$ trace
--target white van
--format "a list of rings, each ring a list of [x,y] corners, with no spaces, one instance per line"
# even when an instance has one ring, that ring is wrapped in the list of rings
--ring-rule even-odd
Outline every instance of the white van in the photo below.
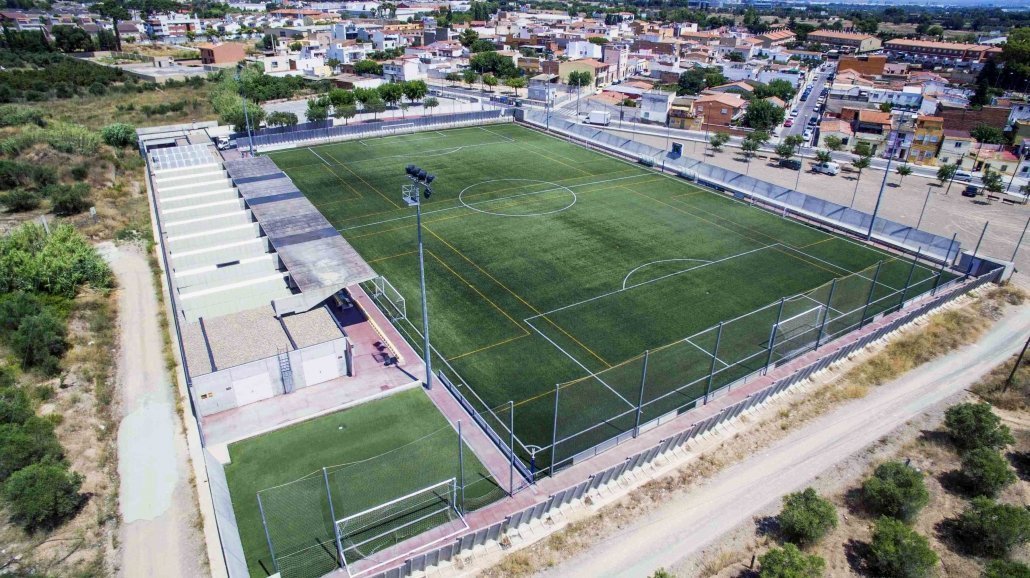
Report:
[[[816,172],[827,174],[833,176],[839,174],[840,170],[840,166],[835,162],[829,161],[831,162],[822,162],[813,164],[812,169]]]

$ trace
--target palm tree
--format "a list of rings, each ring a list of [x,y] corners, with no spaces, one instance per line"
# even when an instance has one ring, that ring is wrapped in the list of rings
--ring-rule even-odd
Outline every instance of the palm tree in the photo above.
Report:
[[[857,191],[861,176],[863,170],[870,166],[870,156],[861,155],[851,162],[852,167],[858,171],[858,175],[856,179],[855,187],[850,205],[853,208],[854,203],[857,196]]]
[[[816,152],[816,156],[817,160],[821,163],[827,163],[832,161],[832,155],[830,151],[820,150]]]
[[[830,135],[825,137],[823,141],[825,146],[832,151],[836,152],[843,149],[843,144],[842,139],[834,135]]]
[[[903,181],[904,177],[910,175],[913,171],[911,167],[907,163],[901,165],[897,168],[897,172],[899,176],[898,186],[900,186]]]

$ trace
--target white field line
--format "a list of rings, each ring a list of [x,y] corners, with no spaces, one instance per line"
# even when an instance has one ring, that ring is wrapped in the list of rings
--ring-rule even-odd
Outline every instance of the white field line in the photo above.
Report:
[[[725,367],[729,367],[729,364],[728,364],[719,358],[715,356],[695,343],[688,337],[683,340],[688,343],[704,353],[710,357],[714,357],[717,362],[722,364]]]
[[[706,263],[711,263],[711,260],[686,258],[674,258],[670,259],[667,259],[652,261],[641,265],[633,269],[625,276],[621,288],[626,289],[629,278],[636,272],[641,269],[648,266],[660,263],[679,261],[686,261]]]
[[[576,358],[570,354],[556,343],[544,333],[537,328],[527,319],[525,323],[535,331],[548,342],[580,367],[588,374],[587,377],[591,377],[595,379],[611,391],[618,397],[624,401],[631,408],[635,408],[636,404],[632,403],[620,394],[613,388],[599,377],[598,373],[593,372],[584,365]]]
[[[570,188],[575,188],[605,184],[618,181],[645,176],[655,176],[648,173],[640,173],[632,175],[579,184],[571,184],[542,190],[516,194],[503,197],[470,203],[467,204],[471,206],[504,200],[508,200],[531,195],[535,195]],[[411,215],[406,215],[382,220],[375,222],[336,229],[342,233],[346,231],[376,226],[400,220],[415,218]],[[465,204],[459,204],[454,206],[430,211],[424,211],[423,216],[460,209],[467,208]]]
[[[308,148],[308,150],[318,158],[327,166],[331,166],[329,162],[327,161],[312,148]]]
[[[629,290],[646,285],[701,268],[716,264],[747,255],[773,247],[781,245],[780,243],[774,243],[747,251],[732,255],[716,260],[675,272],[623,288],[611,291],[577,302],[570,304],[527,318],[526,321],[545,316],[581,305]]]
[[[501,138],[509,142],[516,142],[514,138],[504,135],[500,134],[480,125],[479,129],[493,135]]]

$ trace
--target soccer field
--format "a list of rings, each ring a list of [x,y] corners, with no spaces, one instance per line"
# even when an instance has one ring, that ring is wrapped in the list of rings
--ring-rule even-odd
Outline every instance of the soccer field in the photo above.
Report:
[[[537,450],[536,468],[565,463],[574,455],[658,417],[690,409],[712,391],[845,332],[935,286],[937,270],[798,223],[672,177],[512,124],[503,124],[347,142],[275,153],[270,155],[375,270],[397,288],[405,301],[405,317],[395,321],[420,351],[420,315],[414,209],[403,204],[404,167],[411,162],[437,175],[432,199],[423,203],[430,330],[435,364],[477,404],[500,435],[507,438],[508,402],[513,401],[517,451],[525,458]]]

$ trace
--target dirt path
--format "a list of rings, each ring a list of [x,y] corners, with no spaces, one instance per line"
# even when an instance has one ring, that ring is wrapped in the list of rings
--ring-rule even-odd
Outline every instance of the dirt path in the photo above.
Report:
[[[118,569],[121,576],[190,577],[208,574],[202,563],[204,555],[200,532],[196,527],[198,516],[192,484],[186,444],[175,408],[174,390],[164,366],[162,334],[158,321],[158,303],[149,266],[143,253],[135,247],[104,245],[101,249],[118,279],[120,342],[118,362],[118,383],[122,412],[118,435],[122,559]]]
[[[873,443],[907,421],[973,384],[980,377],[1018,350],[1030,329],[1030,307],[1023,307],[1008,315],[977,343],[931,363],[886,385],[876,388],[866,397],[847,404],[797,430],[765,450],[723,471],[700,488],[671,500],[665,505],[578,555],[549,570],[544,576],[647,576],[660,567],[672,569],[695,556],[713,541],[772,506],[785,494],[800,489],[829,469]]]

